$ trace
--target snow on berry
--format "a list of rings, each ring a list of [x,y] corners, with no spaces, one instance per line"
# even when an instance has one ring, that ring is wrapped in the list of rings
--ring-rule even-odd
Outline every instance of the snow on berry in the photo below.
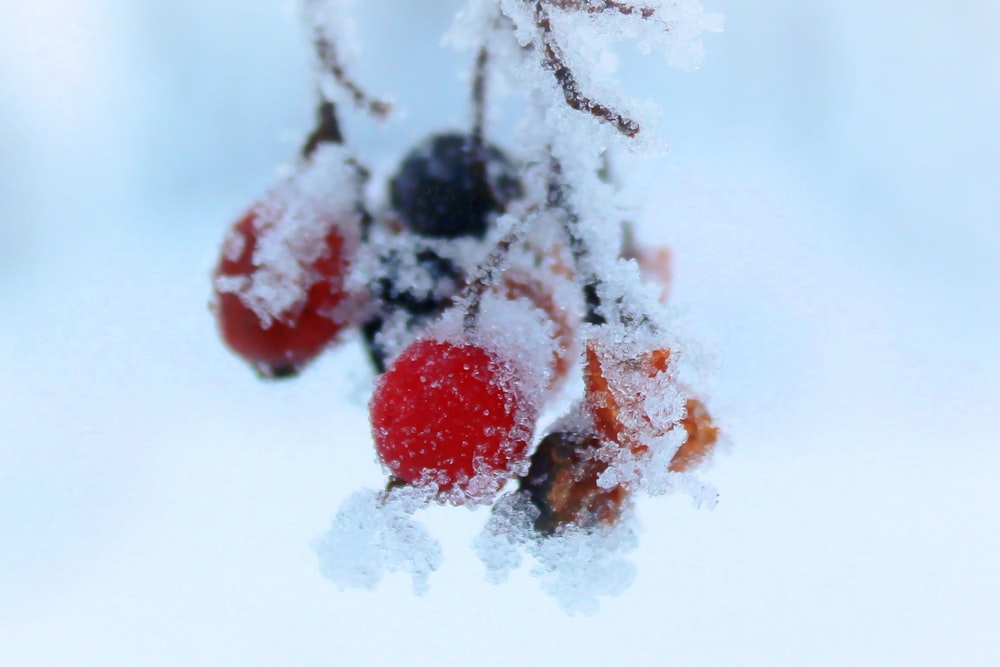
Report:
[[[213,305],[223,339],[235,352],[250,362],[263,377],[279,377],[293,374],[323,350],[356,316],[359,301],[345,290],[345,275],[359,242],[359,214],[356,209],[357,177],[339,147],[323,146],[310,159],[274,189],[237,221],[224,240],[220,262],[215,271]]]
[[[377,373],[384,372],[389,362],[428,325],[435,321],[454,299],[465,282],[472,255],[478,258],[466,239],[440,239],[426,238],[404,231],[388,233],[379,226],[373,229],[369,242],[361,251],[350,281],[358,289],[370,293],[371,308],[362,330],[364,342]]]
[[[554,598],[567,613],[579,612],[590,615],[599,611],[599,597],[619,595],[628,588],[635,576],[635,568],[624,556],[636,548],[638,541],[630,522],[622,520],[591,530],[569,525],[556,536],[539,539],[534,523],[538,511],[525,494],[515,493],[500,498],[494,506],[489,519],[475,542],[476,553],[485,566],[487,579],[494,584],[502,583],[522,562],[522,550],[532,557],[531,574],[540,580],[543,590]]]
[[[421,594],[427,591],[429,574],[440,565],[442,558],[440,546],[411,515],[429,501],[427,494],[413,487],[397,487],[378,493],[368,490],[358,491],[345,501],[335,517],[329,530],[314,542],[313,549],[319,558],[321,573],[342,588],[374,588],[386,572],[402,571],[410,574],[414,593]]]
[[[524,299],[533,307],[540,311],[553,325],[553,338],[551,346],[550,375],[549,389],[555,391],[565,381],[573,363],[576,350],[575,338],[576,330],[575,321],[578,321],[580,309],[568,309],[559,299],[559,290],[551,277],[539,276],[537,272],[521,272],[509,270],[504,275],[502,285],[497,288],[508,299]],[[573,296],[579,297],[574,291]]]
[[[510,300],[495,292],[478,295],[479,315],[474,327],[470,329],[465,306],[450,309],[430,332],[407,347],[378,380],[369,405],[373,435],[380,458],[392,475],[410,484],[435,487],[449,503],[489,502],[506,480],[524,472],[530,442],[551,381],[551,360],[555,343],[554,328],[541,311],[525,299]]]
[[[606,440],[628,448],[637,455],[646,451],[652,442],[663,436],[680,421],[683,414],[679,408],[681,397],[670,364],[671,351],[667,349],[637,350],[622,345],[612,346],[598,339],[591,338],[586,345],[584,372],[586,389],[586,403],[601,436]]]

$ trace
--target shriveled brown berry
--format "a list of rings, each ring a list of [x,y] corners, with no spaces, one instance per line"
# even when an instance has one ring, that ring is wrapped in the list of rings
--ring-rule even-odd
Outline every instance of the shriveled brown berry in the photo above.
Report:
[[[539,513],[534,526],[539,533],[550,535],[567,526],[591,529],[603,525],[611,525],[619,518],[628,495],[626,489],[620,486],[609,489],[600,488],[597,479],[609,466],[597,456],[601,441],[595,433],[583,434],[570,431],[557,431],[547,435],[541,442],[532,457],[528,474],[520,480],[520,489],[527,494]]]

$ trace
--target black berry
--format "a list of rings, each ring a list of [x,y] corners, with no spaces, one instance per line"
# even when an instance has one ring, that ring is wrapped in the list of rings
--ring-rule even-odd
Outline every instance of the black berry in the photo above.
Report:
[[[596,456],[601,442],[595,434],[558,431],[546,435],[532,456],[528,473],[518,481],[521,491],[540,512],[534,523],[535,530],[544,535],[552,535],[565,526],[574,525],[586,529],[592,529],[602,524],[609,525],[616,521],[627,497],[623,487],[604,489],[597,484],[598,476],[607,469],[607,464]]]
[[[469,134],[448,133],[434,135],[411,150],[390,182],[390,201],[409,230],[424,236],[446,238],[469,236],[482,238],[488,229],[491,215],[503,211],[511,201],[521,196],[523,190],[515,164],[495,145],[477,146]]]
[[[384,372],[390,352],[377,337],[384,327],[388,319],[402,317],[407,331],[414,331],[438,315],[451,304],[454,297],[464,284],[464,274],[453,261],[440,255],[437,251],[418,242],[412,248],[387,250],[378,257],[379,269],[376,277],[369,284],[369,291],[376,305],[376,313],[361,327],[362,337],[376,371],[380,373]]]

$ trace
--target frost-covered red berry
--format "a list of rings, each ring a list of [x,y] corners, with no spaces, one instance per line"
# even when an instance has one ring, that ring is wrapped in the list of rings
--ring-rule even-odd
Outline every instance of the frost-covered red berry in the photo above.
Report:
[[[431,237],[448,238],[468,236],[483,238],[488,228],[490,215],[503,211],[509,202],[521,196],[523,190],[516,166],[498,147],[491,145],[477,147],[471,135],[455,133],[435,134],[415,147],[405,158],[390,183],[390,202],[406,227],[417,234]]]
[[[213,305],[222,338],[229,347],[253,366],[262,376],[276,378],[294,375],[307,363],[322,352],[352,320],[356,310],[356,300],[345,290],[345,275],[358,243],[358,215],[350,202],[352,195],[319,196],[312,181],[317,174],[299,175],[277,187],[239,219],[228,232],[214,277]]]
[[[434,485],[443,493],[457,488],[467,498],[484,499],[491,497],[525,460],[536,416],[535,408],[520,386],[514,364],[499,354],[476,344],[427,338],[416,341],[403,351],[378,381],[370,405],[372,431],[379,457],[395,477],[414,485]]]

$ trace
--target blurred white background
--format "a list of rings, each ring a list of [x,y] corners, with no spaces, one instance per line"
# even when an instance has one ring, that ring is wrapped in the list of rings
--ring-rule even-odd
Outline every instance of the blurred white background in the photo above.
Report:
[[[291,3],[214,0],[0,0],[0,411],[0,665],[585,665],[611,663],[706,665],[994,665],[1000,662],[1000,504],[998,436],[1000,349],[1000,11],[989,2],[706,1],[706,8],[726,14],[726,33],[706,37],[706,60],[698,73],[670,72],[660,59],[625,56],[625,90],[661,103],[671,152],[663,159],[622,162],[631,198],[647,204],[641,234],[675,248],[677,303],[717,363],[710,397],[734,444],[705,475],[722,493],[715,511],[696,511],[683,496],[641,501],[635,585],[592,617],[566,616],[524,570],[499,588],[486,583],[470,545],[487,513],[440,508],[421,515],[446,552],[426,597],[414,598],[404,576],[389,575],[375,592],[339,590],[321,577],[309,546],[352,490],[381,484],[363,409],[368,373],[355,340],[291,383],[261,384],[219,344],[207,306],[210,273],[225,226],[268,184],[310,124],[312,97],[308,52]],[[354,147],[382,172],[427,131],[465,122],[462,57],[437,45],[458,0],[359,3],[360,81],[396,98],[405,112],[383,128],[355,115],[346,123]]]

